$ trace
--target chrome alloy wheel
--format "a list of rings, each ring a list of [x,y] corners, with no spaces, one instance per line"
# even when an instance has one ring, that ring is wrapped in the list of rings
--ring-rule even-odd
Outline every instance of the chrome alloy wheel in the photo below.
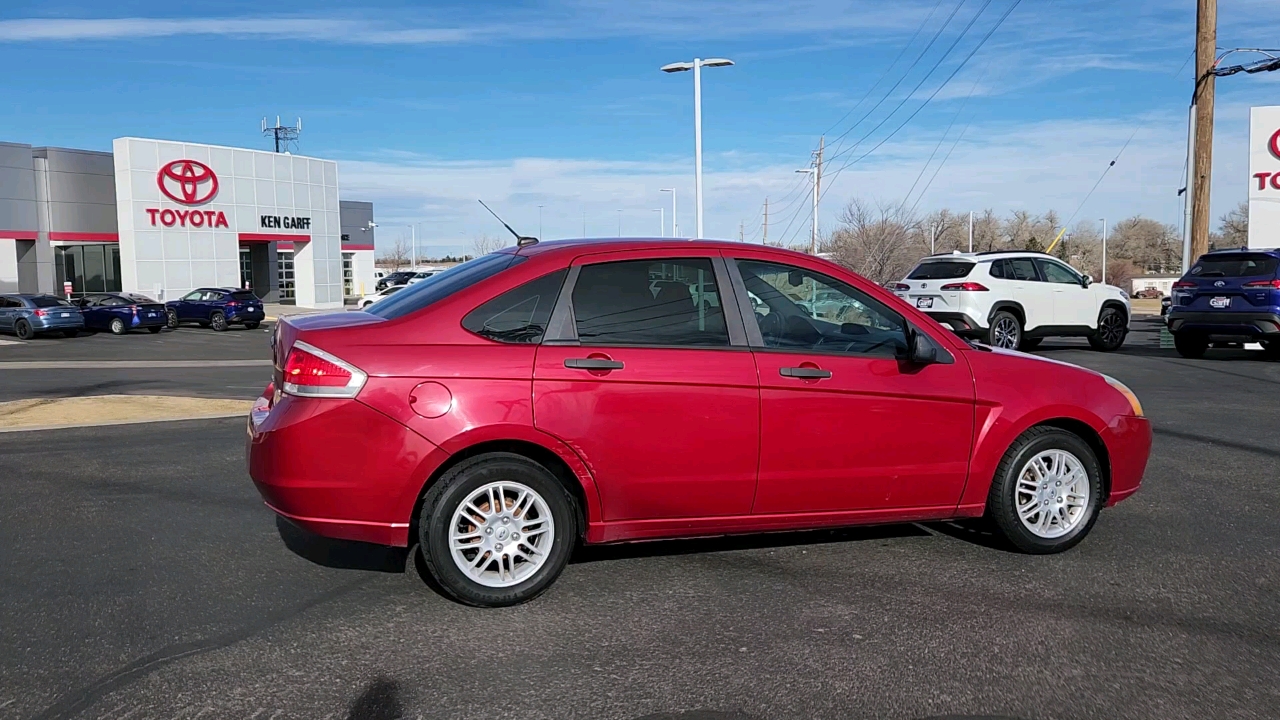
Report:
[[[1039,452],[1024,465],[1018,476],[1015,494],[1015,503],[1018,516],[1026,529],[1038,537],[1052,539],[1066,535],[1085,519],[1089,504],[1090,480],[1082,462],[1074,455],[1060,448]]]
[[[1020,330],[1016,320],[1008,316],[998,318],[993,328],[994,342],[994,346],[1004,349],[1017,349],[1020,339]]]
[[[1102,316],[1098,333],[1103,343],[1108,346],[1117,346],[1123,341],[1126,330],[1122,316],[1116,312],[1109,312]]]
[[[537,572],[547,561],[554,538],[554,520],[546,501],[532,488],[516,482],[494,482],[476,489],[456,509],[449,525],[449,547],[454,563],[470,579],[486,587],[508,587],[524,581]]]

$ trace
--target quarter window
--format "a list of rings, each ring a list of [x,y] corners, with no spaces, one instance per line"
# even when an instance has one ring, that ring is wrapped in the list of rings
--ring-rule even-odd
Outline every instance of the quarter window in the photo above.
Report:
[[[771,348],[828,352],[897,356],[907,349],[905,320],[880,302],[842,281],[804,269],[767,262],[739,260],[737,264],[748,292],[759,299],[764,307],[753,307],[753,318],[759,329],[764,345]]]
[[[701,258],[626,261],[582,266],[573,291],[572,300],[578,338],[585,345],[639,345],[707,347],[728,346],[730,342],[719,292],[710,260]]]
[[[544,334],[567,270],[560,270],[525,283],[481,305],[464,317],[462,324],[464,328],[483,337],[502,342],[531,344],[540,342]]]

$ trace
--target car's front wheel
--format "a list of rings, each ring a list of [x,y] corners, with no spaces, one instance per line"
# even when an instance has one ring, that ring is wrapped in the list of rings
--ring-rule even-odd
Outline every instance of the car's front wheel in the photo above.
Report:
[[[1174,340],[1175,348],[1180,355],[1185,358],[1194,359],[1203,357],[1209,345],[1207,336],[1185,332],[1174,333]]]
[[[1079,543],[1091,529],[1102,503],[1101,470],[1093,450],[1078,436],[1059,427],[1035,427],[1020,436],[1006,452],[996,471],[987,501],[987,514],[1013,546],[1026,553],[1045,554],[1064,551]]]
[[[572,497],[562,483],[544,467],[524,457],[507,453],[487,453],[464,461],[447,471],[426,493],[418,523],[419,542],[427,568],[442,588],[455,599],[470,605],[489,607],[508,606],[528,601],[543,592],[563,570],[577,540],[577,513]]]
[[[1123,344],[1126,338],[1128,330],[1125,316],[1122,311],[1114,307],[1105,307],[1099,314],[1097,330],[1087,338],[1090,344],[1095,350],[1111,352],[1119,349]]]
[[[1018,349],[1022,341],[1023,331],[1022,324],[1016,316],[1007,311],[1002,310],[996,312],[991,318],[988,334],[987,343],[993,347],[1014,350]]]

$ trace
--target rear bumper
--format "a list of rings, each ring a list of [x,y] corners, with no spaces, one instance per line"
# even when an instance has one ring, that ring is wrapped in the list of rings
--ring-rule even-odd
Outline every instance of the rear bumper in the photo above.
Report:
[[[986,328],[978,321],[966,313],[958,312],[941,312],[923,311],[930,317],[952,330],[961,337],[978,337],[986,333]]]
[[[227,313],[225,317],[229,323],[262,322],[265,317],[264,311],[251,312],[237,311]]]
[[[67,318],[57,317],[46,317],[42,318],[34,316],[27,318],[31,325],[34,331],[39,332],[55,330],[83,329],[85,325],[83,317],[77,313],[76,315]]]
[[[1110,491],[1106,505],[1112,506],[1134,494],[1139,488],[1149,459],[1152,442],[1152,431],[1150,423],[1146,418],[1130,416],[1120,416],[1107,429],[1103,438],[1108,450],[1110,462]]]
[[[1172,332],[1191,331],[1209,334],[1259,336],[1267,336],[1280,335],[1280,314],[1273,312],[1191,312],[1179,310],[1175,308],[1167,316],[1168,329]]]
[[[291,522],[321,536],[393,546],[407,546],[412,513],[424,481],[446,456],[441,450],[401,424],[355,400],[300,398],[284,395],[256,428],[250,419],[246,442],[246,458],[251,478],[268,507]]]

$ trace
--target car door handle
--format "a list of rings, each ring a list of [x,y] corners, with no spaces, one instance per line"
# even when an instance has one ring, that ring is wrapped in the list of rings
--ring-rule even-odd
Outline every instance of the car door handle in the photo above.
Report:
[[[779,369],[780,376],[807,379],[824,379],[832,377],[831,371],[818,368],[800,367],[783,367]]]
[[[622,361],[594,358],[570,358],[564,360],[564,367],[572,369],[595,370],[619,370],[624,368],[624,364]]]

